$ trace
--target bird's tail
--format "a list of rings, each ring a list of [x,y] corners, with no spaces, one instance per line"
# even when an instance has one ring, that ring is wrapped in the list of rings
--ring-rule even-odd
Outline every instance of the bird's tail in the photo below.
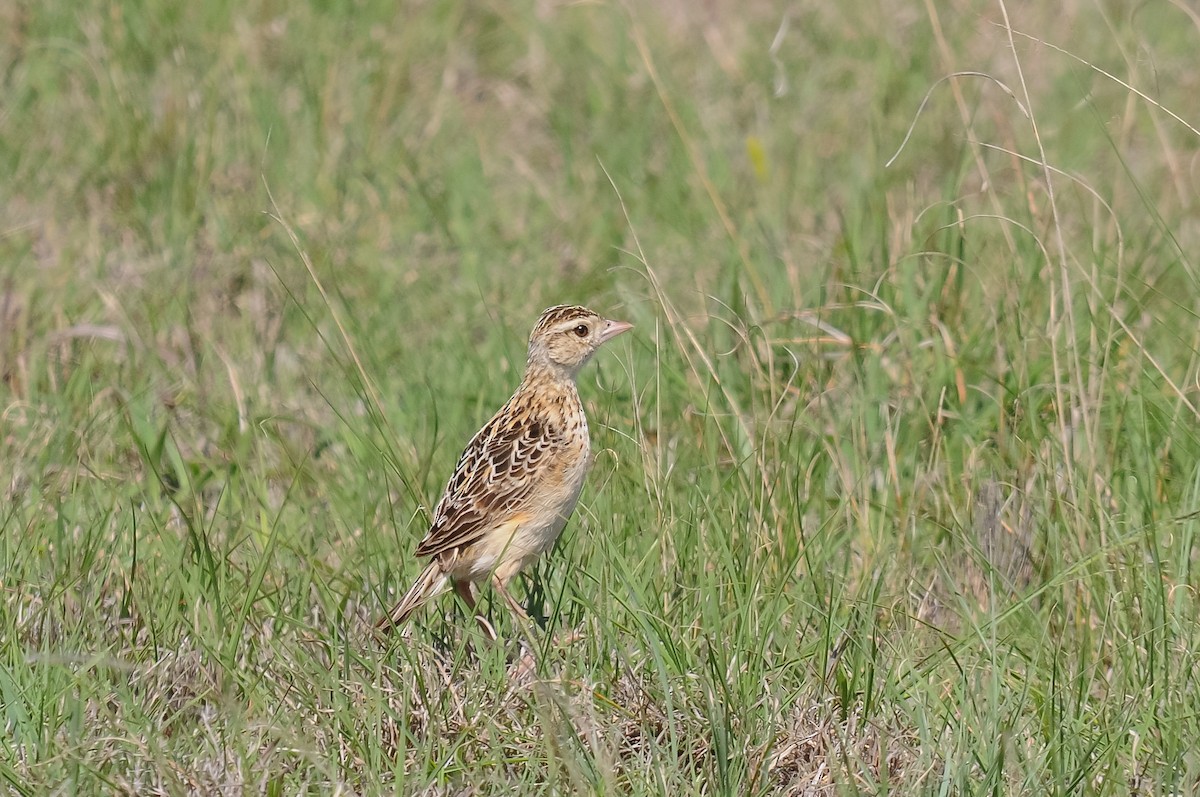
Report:
[[[417,609],[429,600],[446,591],[449,586],[449,577],[442,569],[436,558],[424,570],[413,585],[389,613],[383,616],[375,625],[376,630],[386,633],[398,628]]]

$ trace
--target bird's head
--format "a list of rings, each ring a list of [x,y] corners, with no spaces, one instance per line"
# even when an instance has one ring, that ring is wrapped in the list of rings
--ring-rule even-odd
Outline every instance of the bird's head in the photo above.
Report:
[[[529,344],[529,364],[560,369],[573,378],[602,344],[633,327],[627,322],[608,320],[583,306],[553,306],[542,313],[531,334]]]

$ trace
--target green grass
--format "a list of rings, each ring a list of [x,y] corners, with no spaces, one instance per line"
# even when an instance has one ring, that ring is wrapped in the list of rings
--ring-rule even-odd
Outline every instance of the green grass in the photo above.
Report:
[[[550,3],[15,3],[0,9],[0,584],[0,789],[9,793],[484,794],[1184,794],[1200,789],[1200,636],[1196,537],[1200,530],[1200,275],[1196,180],[1200,29],[1182,5],[824,4],[811,5]],[[508,649],[489,646],[450,598],[423,613],[406,643],[377,644],[368,626],[420,569],[411,554],[462,446],[518,381],[528,329],[544,306],[575,301],[638,324],[581,377],[599,457],[563,542],[517,590],[550,619],[534,636],[536,679],[512,683]],[[501,605],[485,603],[506,639],[521,636]],[[561,648],[552,637],[574,628],[585,639]]]

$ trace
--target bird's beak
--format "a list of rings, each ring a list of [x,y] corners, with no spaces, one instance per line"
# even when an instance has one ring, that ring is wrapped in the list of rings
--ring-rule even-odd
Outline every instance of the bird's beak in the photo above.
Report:
[[[606,320],[599,337],[601,344],[633,328],[632,324],[620,321]]]

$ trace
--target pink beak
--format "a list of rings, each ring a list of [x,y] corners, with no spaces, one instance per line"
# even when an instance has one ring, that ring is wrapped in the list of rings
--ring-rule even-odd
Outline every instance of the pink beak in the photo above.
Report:
[[[599,336],[600,342],[603,343],[633,328],[633,325],[627,322],[606,320]]]

